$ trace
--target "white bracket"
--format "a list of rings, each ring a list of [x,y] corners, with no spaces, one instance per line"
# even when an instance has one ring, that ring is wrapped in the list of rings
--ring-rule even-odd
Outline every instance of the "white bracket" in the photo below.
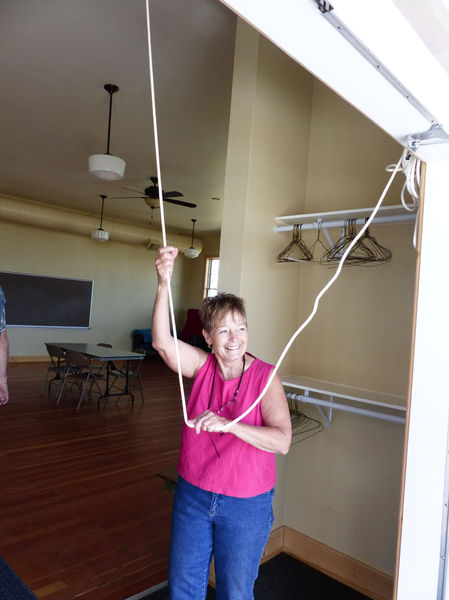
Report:
[[[434,123],[429,129],[428,131],[419,133],[411,134],[406,138],[406,143],[409,148],[413,151],[415,151],[423,145],[426,145],[442,143],[449,143],[449,134],[443,129],[441,125]]]
[[[320,413],[328,428],[332,425],[333,410],[337,410],[365,416],[396,423],[404,424],[406,411],[405,398],[357,388],[352,388],[331,382],[296,376],[282,376],[282,382],[286,390],[286,397],[292,400],[313,405]]]

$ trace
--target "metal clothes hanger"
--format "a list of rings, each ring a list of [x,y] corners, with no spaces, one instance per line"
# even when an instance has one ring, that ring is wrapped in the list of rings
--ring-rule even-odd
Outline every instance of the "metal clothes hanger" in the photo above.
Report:
[[[320,261],[322,264],[329,263],[338,263],[346,250],[353,241],[357,234],[355,226],[355,219],[349,219],[345,221],[344,233],[332,248],[324,254]],[[356,243],[347,257],[345,263],[349,265],[361,264],[375,261],[376,257],[374,253],[363,241],[364,237],[363,235]]]
[[[371,249],[375,257],[372,262],[379,264],[387,261],[392,258],[392,252],[388,249],[381,245],[370,233],[369,228],[367,228],[365,233],[362,239],[367,247]]]
[[[310,418],[298,409],[296,401],[287,397],[292,427],[292,445],[296,444],[307,439],[312,436],[324,430],[324,428],[320,421]]]
[[[312,254],[302,239],[301,231],[302,225],[295,224],[293,227],[292,240],[284,250],[277,256],[277,262],[294,262],[311,261],[313,257]]]
[[[321,262],[322,256],[315,260],[315,255],[319,250],[325,254],[330,251],[329,247],[325,245],[322,241],[320,237],[322,225],[318,222],[317,229],[317,237],[313,244],[310,246],[309,250],[312,255],[312,262]]]

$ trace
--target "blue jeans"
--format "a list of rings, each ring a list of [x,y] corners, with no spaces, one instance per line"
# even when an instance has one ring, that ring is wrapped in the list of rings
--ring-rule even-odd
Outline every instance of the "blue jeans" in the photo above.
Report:
[[[214,555],[216,582],[216,600],[253,600],[253,586],[258,573],[259,563],[273,523],[272,501],[274,490],[249,498],[239,498],[208,492],[192,485],[180,477],[177,485],[173,508],[169,568],[169,600],[202,600],[206,597],[210,562]]]

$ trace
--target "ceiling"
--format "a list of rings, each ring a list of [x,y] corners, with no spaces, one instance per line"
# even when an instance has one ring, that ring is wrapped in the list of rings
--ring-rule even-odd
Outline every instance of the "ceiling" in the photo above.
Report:
[[[159,222],[159,209],[151,210],[141,198],[120,200],[113,197],[132,195],[124,187],[142,192],[156,172],[149,79],[145,0],[0,0],[0,57],[1,97],[0,136],[0,193],[98,215],[101,207],[100,194],[106,194],[105,217],[138,224]],[[220,230],[232,77],[236,16],[218,0],[150,0],[152,43],[156,92],[156,104],[163,188],[182,192],[186,201],[198,204],[194,209],[164,204],[168,230],[181,233],[190,231],[192,218],[197,219],[195,232],[204,233]],[[449,71],[449,0],[393,0],[445,68]],[[105,83],[117,84],[121,90],[113,96],[112,126],[110,151],[127,162],[124,180],[111,183],[101,181],[90,175],[87,168],[88,155],[106,152],[109,96],[103,87]]]
[[[96,214],[101,210],[100,194],[106,194],[105,216],[133,223],[160,222],[159,210],[151,210],[142,199],[117,200],[114,196],[133,196],[124,187],[143,191],[156,171],[149,79],[145,0],[0,0],[0,78],[1,82],[0,151],[0,193]],[[197,208],[186,208],[164,203],[167,226],[173,231],[190,232],[192,218],[197,218],[196,233],[220,230],[233,63],[236,17],[218,0],[150,0],[157,119],[163,189],[183,192],[185,201],[197,204]],[[103,86],[107,83],[117,84],[121,90],[113,96],[110,152],[126,160],[125,176],[120,182],[105,182],[90,175],[87,167],[88,155],[106,152],[109,97]]]

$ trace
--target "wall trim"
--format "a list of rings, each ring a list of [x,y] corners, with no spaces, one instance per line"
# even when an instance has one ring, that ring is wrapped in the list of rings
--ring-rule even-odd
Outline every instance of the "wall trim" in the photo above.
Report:
[[[374,600],[393,600],[394,578],[377,569],[288,527],[284,526],[282,551],[290,555],[348,586],[366,595]]]
[[[9,356],[8,358],[8,362],[10,363],[27,362],[49,362],[49,356],[47,355],[33,355],[31,356]]]

